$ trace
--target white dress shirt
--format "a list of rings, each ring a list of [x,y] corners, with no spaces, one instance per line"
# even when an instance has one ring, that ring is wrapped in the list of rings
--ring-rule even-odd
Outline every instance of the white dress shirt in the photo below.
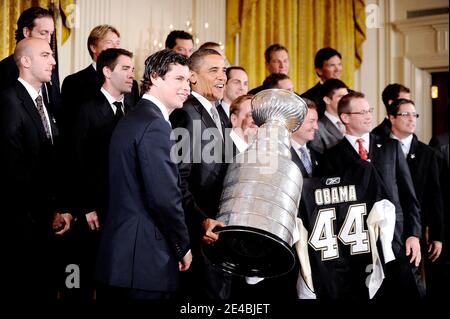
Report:
[[[350,143],[355,150],[358,155],[359,153],[359,145],[357,141],[357,140],[361,138],[364,140],[363,145],[369,155],[370,151],[370,135],[371,134],[367,133],[360,137],[358,137],[346,134],[344,136]]]

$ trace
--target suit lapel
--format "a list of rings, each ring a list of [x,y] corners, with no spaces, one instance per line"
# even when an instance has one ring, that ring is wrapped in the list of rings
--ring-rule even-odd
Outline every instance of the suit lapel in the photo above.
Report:
[[[380,153],[381,149],[385,147],[384,143],[385,144],[379,136],[372,134],[370,134],[370,140],[369,159],[372,161],[376,161],[377,158]]]
[[[16,90],[18,98],[22,103],[26,112],[28,113],[38,131],[40,136],[43,141],[47,139],[45,132],[44,127],[37,109],[31,97],[25,88],[21,83],[17,81],[16,86]]]
[[[303,177],[308,177],[308,174],[301,160],[296,151],[292,146],[291,148],[291,158],[292,160],[297,166],[300,170],[302,174]]]
[[[192,104],[193,106],[200,115],[202,121],[207,128],[217,128],[213,119],[212,118],[200,102],[193,95],[193,102]],[[223,143],[224,139],[222,139],[222,141]]]
[[[344,136],[342,134],[328,118],[329,117],[324,116],[322,119],[323,122],[326,129],[334,136],[338,139],[340,139]]]
[[[410,171],[413,172],[417,172],[416,167],[418,163],[418,159],[419,160],[416,153],[417,153],[419,145],[418,141],[416,136],[414,135],[412,140],[409,152],[407,155],[407,160],[409,168],[410,166]]]

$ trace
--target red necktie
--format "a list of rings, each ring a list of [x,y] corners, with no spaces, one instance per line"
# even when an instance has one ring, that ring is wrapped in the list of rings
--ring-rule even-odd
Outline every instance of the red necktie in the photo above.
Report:
[[[360,138],[356,140],[358,144],[359,148],[358,147],[358,152],[362,160],[366,160],[368,159],[368,155],[367,151],[364,147],[363,142],[364,144],[364,139]]]

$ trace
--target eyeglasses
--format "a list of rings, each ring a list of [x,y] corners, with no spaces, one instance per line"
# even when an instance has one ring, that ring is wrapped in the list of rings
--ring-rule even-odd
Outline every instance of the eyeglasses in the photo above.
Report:
[[[367,110],[363,110],[358,112],[345,112],[345,114],[352,114],[365,115],[369,113],[373,113],[374,109],[373,107]]]
[[[396,114],[397,116],[406,117],[412,117],[419,118],[419,114],[418,114],[415,112],[401,112]]]

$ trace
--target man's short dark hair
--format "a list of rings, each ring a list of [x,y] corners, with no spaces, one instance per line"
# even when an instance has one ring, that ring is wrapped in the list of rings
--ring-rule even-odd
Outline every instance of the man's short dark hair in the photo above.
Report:
[[[189,68],[191,71],[198,72],[205,56],[212,55],[217,55],[221,57],[222,57],[220,53],[215,50],[211,49],[200,49],[198,50],[197,50],[189,57],[188,62]]]
[[[219,43],[208,41],[210,42],[206,42],[201,45],[198,49],[203,49],[207,48],[211,49],[213,47],[218,47],[216,46],[220,47],[220,44]]]
[[[187,66],[188,64],[187,58],[183,55],[177,53],[170,49],[164,49],[153,54],[146,59],[141,89],[142,94],[146,93],[150,88],[153,84],[151,79],[153,74],[164,79],[165,75],[171,70],[171,65],[178,64],[183,66]]]
[[[170,32],[167,37],[165,43],[165,48],[169,49],[173,49],[175,47],[176,43],[176,39],[178,39],[191,40],[194,44],[193,36],[189,33],[182,30],[175,30],[171,32]]]
[[[97,74],[102,84],[105,82],[105,77],[103,73],[103,68],[108,67],[113,72],[118,62],[118,58],[123,55],[128,57],[133,58],[133,53],[124,49],[118,48],[110,48],[105,50],[100,53],[97,59]]]
[[[395,83],[391,84],[390,84],[385,87],[382,93],[382,100],[387,112],[389,113],[389,103],[388,105],[389,100],[393,100],[391,101],[397,100],[401,92],[406,93],[410,93],[410,89],[401,84]]]
[[[397,117],[398,112],[401,105],[407,104],[411,104],[415,106],[415,104],[412,100],[400,98],[393,101],[388,107],[388,114],[393,116],[396,117]]]
[[[328,60],[334,56],[338,56],[341,60],[342,59],[341,54],[336,50],[332,48],[326,47],[328,48],[323,48],[317,51],[314,61],[315,68],[321,69],[323,66],[324,62]]]
[[[266,63],[269,64],[271,59],[271,55],[273,52],[280,51],[286,51],[288,54],[288,52],[287,48],[277,43],[278,44],[273,44],[271,45],[266,49],[264,54]]]
[[[343,88],[348,89],[347,85],[342,81],[338,79],[331,78],[331,79],[326,80],[323,84],[321,88],[321,94],[324,98],[325,95],[331,99],[335,91],[336,90],[341,89]]]
[[[365,98],[365,96],[362,92],[352,91],[342,97],[338,103],[338,114],[340,118],[341,114],[351,112],[350,104],[353,99],[361,98]]]
[[[230,115],[233,114],[237,115],[240,112],[241,106],[242,103],[247,100],[251,100],[253,97],[254,96],[250,94],[246,94],[238,97],[231,103],[230,108]]]
[[[267,89],[276,88],[278,87],[278,83],[283,80],[290,79],[288,75],[281,73],[273,73],[271,74],[265,78],[262,84],[263,89]]]
[[[15,35],[16,43],[25,38],[23,34],[23,28],[27,28],[32,31],[35,25],[35,20],[40,18],[47,17],[51,18],[53,21],[53,15],[49,10],[39,7],[32,7],[23,11],[19,17],[17,21],[17,30],[15,31]]]
[[[317,110],[317,108],[316,104],[313,100],[303,97],[301,97],[306,104],[308,109],[312,109]]]
[[[243,67],[239,66],[231,66],[227,68],[226,71],[227,83],[230,78],[231,72],[231,71],[236,70],[240,70],[246,73],[247,73],[245,69]]]

